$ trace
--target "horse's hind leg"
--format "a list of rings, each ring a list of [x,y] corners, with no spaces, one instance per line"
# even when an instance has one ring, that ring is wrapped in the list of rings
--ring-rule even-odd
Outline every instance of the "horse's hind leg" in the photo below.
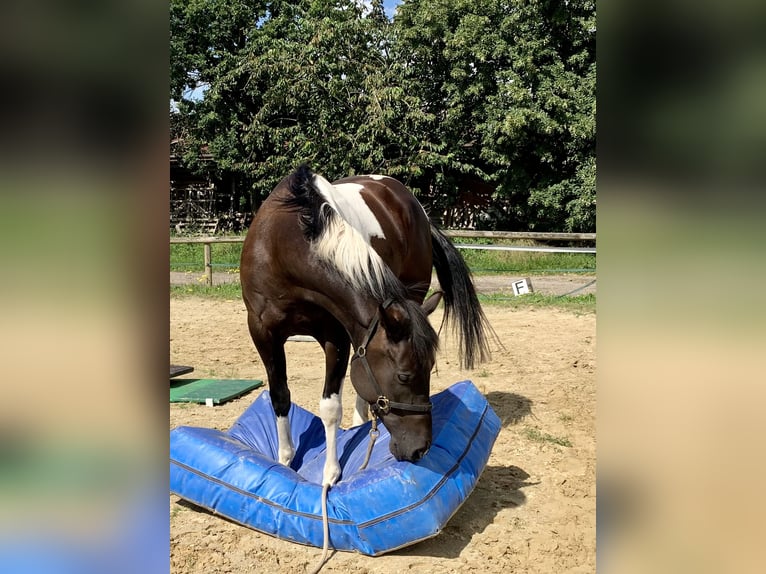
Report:
[[[252,338],[266,369],[271,399],[276,417],[276,423],[278,438],[278,455],[280,463],[289,466],[295,454],[295,448],[292,440],[288,416],[291,404],[291,396],[287,383],[286,358],[284,348],[284,340],[276,340],[270,332],[264,332],[262,326],[249,319],[248,322]]]
[[[329,340],[320,336],[320,343],[325,351],[326,367],[325,385],[319,407],[319,413],[325,429],[326,439],[326,459],[323,474],[323,485],[334,485],[340,476],[341,472],[337,451],[337,433],[342,417],[342,387],[348,365],[350,342],[344,330],[340,326]]]
[[[285,354],[283,345],[277,345],[271,351],[272,364],[266,366],[271,398],[276,417],[276,423],[278,438],[278,454],[280,463],[289,466],[295,454],[295,449],[292,439],[288,415],[291,404],[291,395],[287,383]]]

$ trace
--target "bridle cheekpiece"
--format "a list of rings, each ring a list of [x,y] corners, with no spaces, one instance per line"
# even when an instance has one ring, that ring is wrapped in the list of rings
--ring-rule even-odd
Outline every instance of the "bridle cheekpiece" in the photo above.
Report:
[[[429,412],[433,405],[429,402],[425,404],[417,404],[403,403],[392,401],[385,396],[373,373],[366,356],[366,349],[376,330],[380,321],[380,313],[378,312],[370,323],[363,342],[356,348],[351,360],[352,361],[359,359],[364,367],[369,379],[377,395],[376,401],[370,403],[371,410],[377,416],[387,415],[391,409],[395,409],[414,412]],[[393,299],[389,298],[382,305],[383,310],[387,308],[392,304]]]

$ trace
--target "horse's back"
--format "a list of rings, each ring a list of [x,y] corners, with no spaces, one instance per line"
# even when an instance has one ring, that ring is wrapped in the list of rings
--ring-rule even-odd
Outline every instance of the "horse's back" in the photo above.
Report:
[[[392,177],[376,175],[360,175],[344,178],[336,181],[332,184],[343,193],[359,193],[377,220],[383,232],[383,237],[372,237],[370,243],[397,276],[407,285],[430,283],[432,260],[432,251],[430,225],[429,219],[420,203],[406,186]],[[426,289],[418,289],[424,296]]]
[[[392,177],[373,175],[358,175],[337,180],[324,192],[334,195],[327,201],[337,209],[360,209],[367,212],[350,218],[347,212],[345,219],[354,226],[366,224],[365,232],[367,241],[399,279],[413,290],[413,298],[422,300],[430,284],[432,264],[432,250],[429,220],[421,205],[405,185]],[[256,290],[276,294],[302,282],[301,269],[309,277],[305,278],[313,283],[317,280],[317,270],[311,254],[311,240],[306,237],[305,226],[298,211],[289,205],[296,183],[296,172],[285,177],[264,201],[256,213],[244,242],[240,265],[242,289],[247,303],[249,292]]]
[[[422,207],[410,190],[402,183],[394,178],[388,176],[372,175],[359,175],[345,178],[333,182],[334,186],[343,192],[354,193],[354,186],[360,186],[356,192],[360,194],[381,224],[388,223],[395,224],[399,230],[403,228],[413,231],[417,231],[423,228],[428,229],[428,219]]]

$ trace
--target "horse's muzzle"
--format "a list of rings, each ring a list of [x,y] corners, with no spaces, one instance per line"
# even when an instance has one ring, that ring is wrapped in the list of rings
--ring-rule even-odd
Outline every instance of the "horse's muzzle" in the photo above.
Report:
[[[392,441],[390,444],[390,449],[397,461],[416,462],[422,459],[426,455],[430,448],[431,442],[427,441],[425,445],[415,448],[403,448]]]

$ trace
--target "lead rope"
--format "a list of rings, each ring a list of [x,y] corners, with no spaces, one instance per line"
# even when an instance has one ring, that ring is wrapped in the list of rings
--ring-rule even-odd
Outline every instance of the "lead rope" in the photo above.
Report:
[[[377,428],[377,417],[374,412],[372,415],[372,425],[370,431],[370,439],[365,459],[361,466],[360,465],[359,471],[364,470],[367,466],[369,462],[373,449],[375,442],[379,435],[379,432]]]
[[[329,525],[327,507],[327,498],[330,485],[325,483],[322,492],[322,498],[321,502],[322,506],[323,530],[323,552],[319,563],[310,574],[318,574],[326,562],[329,551]],[[365,459],[358,471],[364,470],[368,465],[375,442],[379,435],[377,424],[377,417],[373,412],[372,425],[370,431],[370,439]]]
[[[329,484],[324,484],[322,492],[322,498],[321,502],[322,506],[323,530],[323,551],[319,563],[311,573],[312,574],[318,574],[324,565],[326,563],[329,551],[329,528],[327,506],[327,497],[330,486]]]
[[[327,484],[323,486],[321,503],[322,507],[323,529],[323,552],[319,563],[310,574],[318,574],[326,562],[329,550],[329,525],[327,509],[327,498],[330,485]],[[372,424],[370,432],[370,440],[365,459],[359,470],[364,470],[369,462],[374,445],[379,433],[377,426],[377,416],[375,412],[372,412]],[[379,315],[376,315],[369,327],[365,337],[365,342],[358,347],[352,360],[357,357],[364,357],[366,353],[366,346],[378,325]],[[374,384],[377,384],[365,359],[363,362]],[[393,300],[389,298],[381,305],[384,309],[390,306]]]

